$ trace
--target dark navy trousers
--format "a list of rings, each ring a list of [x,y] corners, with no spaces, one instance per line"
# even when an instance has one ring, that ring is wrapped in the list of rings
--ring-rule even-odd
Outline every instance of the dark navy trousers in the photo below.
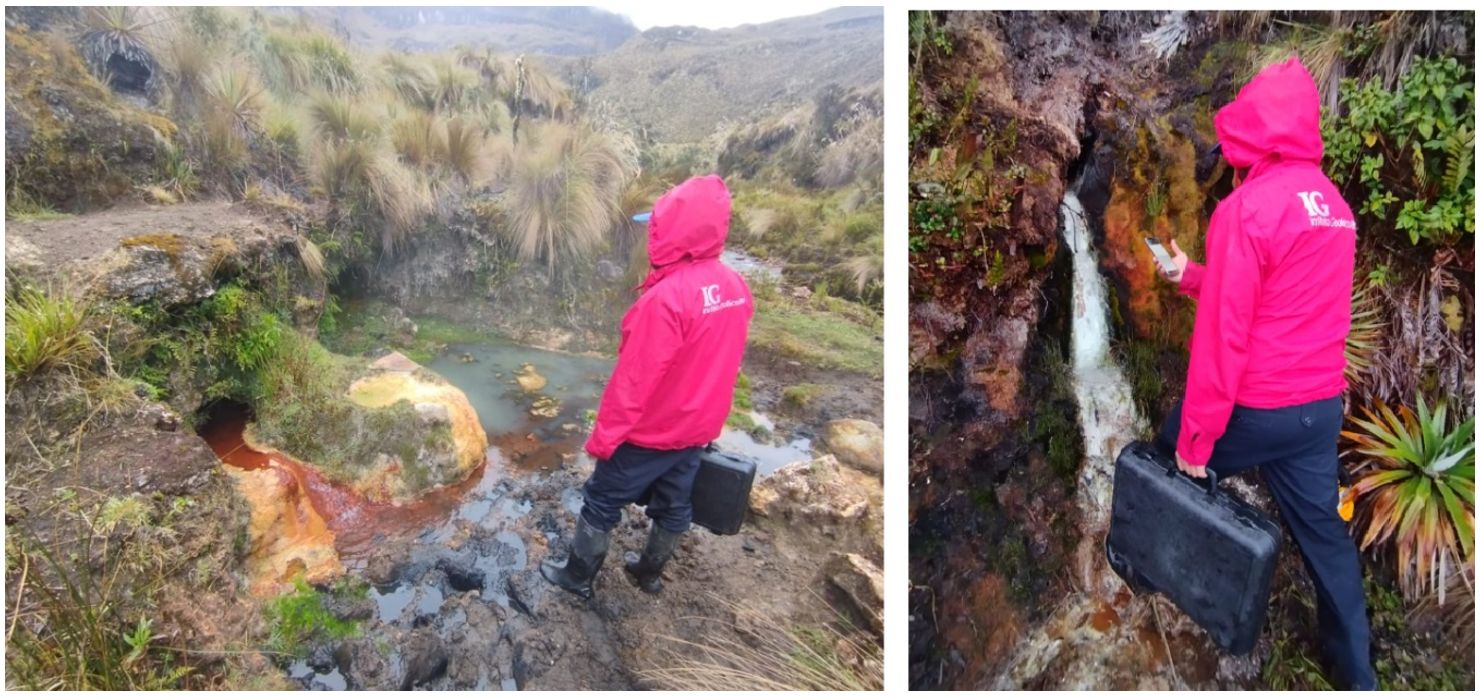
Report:
[[[597,462],[593,473],[584,486],[584,504],[581,515],[596,530],[609,531],[620,521],[623,508],[646,497],[646,514],[656,524],[669,531],[679,533],[687,531],[692,519],[692,490],[699,466],[701,446],[677,450],[656,450],[625,443],[618,447],[611,458]]]
[[[1208,465],[1220,479],[1259,467],[1285,522],[1299,548],[1316,590],[1320,631],[1328,656],[1334,663],[1342,686],[1349,689],[1376,689],[1377,684],[1370,657],[1370,634],[1357,548],[1338,512],[1338,437],[1344,416],[1340,396],[1280,409],[1257,409],[1235,406],[1224,435],[1218,439]],[[1156,443],[1166,456],[1173,456],[1180,427],[1182,406],[1180,402],[1166,418]]]

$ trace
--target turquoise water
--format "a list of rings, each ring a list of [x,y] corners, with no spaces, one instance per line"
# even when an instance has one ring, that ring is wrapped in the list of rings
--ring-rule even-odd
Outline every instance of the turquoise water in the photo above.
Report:
[[[427,366],[466,393],[493,445],[535,450],[524,460],[533,464],[515,468],[547,470],[559,464],[559,454],[579,452],[588,431],[587,412],[595,410],[615,361],[608,359],[543,350],[513,343],[502,342],[481,344],[454,344]],[[759,475],[766,475],[789,463],[812,458],[810,441],[802,437],[780,444],[758,441],[747,433],[727,428],[715,442],[720,448],[755,458]],[[534,393],[525,393],[514,378],[526,363],[548,380],[546,386]],[[559,401],[559,411],[552,419],[529,414],[539,396],[550,396]],[[770,426],[769,420],[762,414],[755,414],[756,422]]]
[[[444,354],[433,360],[428,367],[465,392],[477,412],[490,440],[512,433],[534,433],[543,439],[558,439],[566,424],[582,425],[584,412],[596,409],[603,388],[615,362],[607,359],[542,350],[512,343],[452,344]],[[547,379],[547,385],[536,394],[526,394],[515,380],[515,376],[526,362]],[[552,397],[560,402],[559,412],[553,419],[532,416],[529,412],[538,394]],[[470,356],[474,362],[464,362]]]

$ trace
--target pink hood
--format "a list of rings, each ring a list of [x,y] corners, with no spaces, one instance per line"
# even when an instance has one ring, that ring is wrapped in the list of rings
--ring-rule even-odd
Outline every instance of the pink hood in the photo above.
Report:
[[[1236,169],[1249,169],[1263,160],[1295,160],[1320,162],[1324,153],[1320,129],[1320,99],[1314,80],[1297,57],[1286,62],[1266,67],[1240,90],[1235,100],[1219,110],[1214,119],[1215,130],[1225,158]]]
[[[691,178],[667,192],[656,201],[648,227],[648,253],[653,271],[642,285],[644,289],[650,287],[672,270],[676,264],[719,257],[724,250],[731,214],[731,196],[723,180],[718,175],[706,175]]]
[[[730,196],[721,178],[712,175],[691,178],[658,199],[649,223],[649,255],[654,268],[642,286],[644,291],[623,318],[617,363],[603,395],[586,450],[599,460],[607,460],[623,442],[668,451],[707,444],[719,436],[729,413],[754,308],[751,293],[743,278],[719,260],[725,242],[731,210]]]

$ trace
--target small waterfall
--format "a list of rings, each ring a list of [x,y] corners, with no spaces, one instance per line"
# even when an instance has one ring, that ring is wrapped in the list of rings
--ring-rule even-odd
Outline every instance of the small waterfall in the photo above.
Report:
[[[1099,689],[1115,683],[1118,688],[1172,688],[1183,685],[1172,660],[1158,664],[1172,652],[1166,640],[1145,640],[1146,632],[1182,628],[1162,625],[1152,602],[1132,597],[1105,560],[1104,542],[1109,522],[1114,461],[1121,448],[1144,431],[1144,422],[1137,412],[1129,384],[1111,356],[1108,295],[1085,212],[1076,194],[1077,185],[1066,194],[1060,209],[1062,239],[1073,255],[1072,336],[1072,370],[1085,454],[1075,485],[1078,543],[1073,561],[1074,590],[1048,619],[1025,635],[1011,664],[996,678],[993,689],[1020,690],[1027,684],[1043,684],[1045,679],[1056,689]],[[1129,665],[1151,663],[1158,667],[1139,671]]]
[[[1108,524],[1114,460],[1121,449],[1145,427],[1137,411],[1128,382],[1110,354],[1110,330],[1106,282],[1099,269],[1097,257],[1084,210],[1075,192],[1066,193],[1060,209],[1062,235],[1073,255],[1072,366],[1085,454],[1076,489],[1082,548],[1078,560],[1079,579],[1086,589],[1114,591],[1117,581],[1108,577],[1100,547]]]

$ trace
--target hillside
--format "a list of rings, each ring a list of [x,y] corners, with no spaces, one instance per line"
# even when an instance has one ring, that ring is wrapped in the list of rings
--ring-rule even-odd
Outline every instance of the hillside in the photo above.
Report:
[[[584,56],[612,51],[638,32],[625,17],[596,8],[587,7],[310,7],[285,10],[291,13],[307,15],[359,46],[374,49],[395,49],[420,52],[444,50],[460,45],[491,45],[501,52],[528,53],[561,56]]]
[[[654,140],[689,142],[702,140],[724,122],[752,121],[811,100],[824,86],[834,83],[846,89],[866,87],[882,81],[883,13],[877,8],[839,8],[813,15],[715,31],[689,27],[662,27],[640,33],[612,52],[592,60],[590,101],[608,103],[618,118],[636,123]],[[568,65],[567,74],[574,73],[575,65]]]

